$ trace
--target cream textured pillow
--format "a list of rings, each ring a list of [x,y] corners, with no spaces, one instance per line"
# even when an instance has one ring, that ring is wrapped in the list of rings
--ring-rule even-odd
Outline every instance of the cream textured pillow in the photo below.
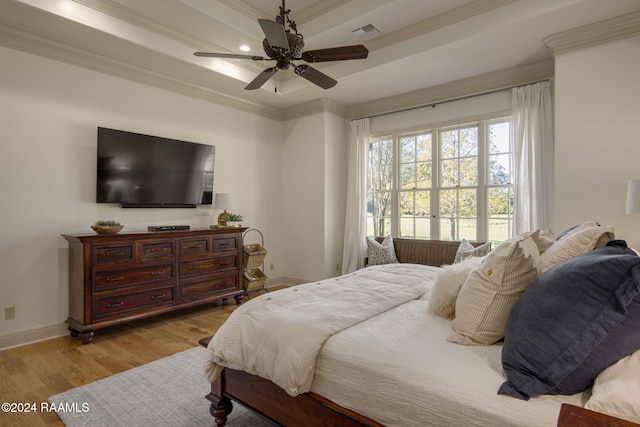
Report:
[[[587,252],[596,248],[603,247],[611,240],[615,239],[614,227],[608,226],[601,226],[595,222],[586,222],[572,230],[558,240],[541,255],[541,272],[544,272],[555,265],[561,262]]]
[[[504,337],[509,316],[513,308],[528,286],[538,277],[540,258],[538,247],[530,235],[523,235],[505,241],[490,253],[476,269],[472,271],[461,289],[456,302],[454,319],[449,341],[467,345],[491,345]]]
[[[631,355],[620,360],[603,371],[597,376],[594,383],[592,396],[585,405],[585,408],[632,421],[640,424],[640,351],[636,351]]]
[[[429,312],[441,317],[452,319],[454,318],[456,299],[461,288],[471,272],[481,264],[483,257],[470,257],[458,263],[443,266],[434,279],[433,287],[430,293],[428,307]]]

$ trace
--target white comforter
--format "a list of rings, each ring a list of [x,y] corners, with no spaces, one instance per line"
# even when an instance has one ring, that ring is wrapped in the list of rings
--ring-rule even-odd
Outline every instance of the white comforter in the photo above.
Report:
[[[255,298],[236,309],[211,340],[205,359],[205,373],[210,381],[215,380],[224,367],[241,370],[269,379],[293,396],[309,391],[313,380],[317,356],[325,341],[336,333],[424,295],[428,291],[437,268],[410,264],[389,264],[369,267],[348,275],[290,288]]]

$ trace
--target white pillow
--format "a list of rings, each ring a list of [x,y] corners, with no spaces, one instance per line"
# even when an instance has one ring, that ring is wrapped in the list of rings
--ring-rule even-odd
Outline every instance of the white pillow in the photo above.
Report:
[[[601,226],[595,222],[585,222],[567,233],[549,247],[541,256],[541,272],[544,272],[558,263],[582,254],[594,249],[605,246],[611,240],[615,239],[614,227],[608,226]]]
[[[586,409],[601,412],[606,414],[638,423],[640,423],[640,350],[620,360],[616,363],[607,368],[598,375],[594,383],[592,395],[585,405]]]
[[[374,239],[367,237],[367,256],[368,260],[367,265],[380,265],[393,263],[397,263],[399,262],[396,256],[392,236],[388,235],[380,244]]]
[[[446,318],[453,319],[455,315],[455,306],[457,297],[460,289],[469,275],[482,261],[483,257],[470,257],[460,262],[450,265],[444,265],[434,278],[434,283],[429,297],[428,310],[435,315]]]

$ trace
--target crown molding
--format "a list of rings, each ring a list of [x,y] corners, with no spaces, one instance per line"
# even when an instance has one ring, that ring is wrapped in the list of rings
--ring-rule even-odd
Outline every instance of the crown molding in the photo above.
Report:
[[[547,60],[516,67],[495,71],[426,88],[416,91],[380,99],[370,102],[353,106],[347,108],[346,117],[351,119],[374,116],[453,100],[459,98],[482,94],[551,78],[554,76],[554,60]]]
[[[547,47],[556,55],[624,38],[640,34],[640,11],[637,11],[594,23],[550,35],[543,39]]]
[[[202,85],[196,82],[188,81],[144,67],[139,66],[107,56],[74,47],[34,33],[21,30],[4,24],[0,24],[0,45],[17,50],[118,77],[222,105],[246,112],[278,120],[283,120],[283,110],[276,108],[255,103],[225,94]]]

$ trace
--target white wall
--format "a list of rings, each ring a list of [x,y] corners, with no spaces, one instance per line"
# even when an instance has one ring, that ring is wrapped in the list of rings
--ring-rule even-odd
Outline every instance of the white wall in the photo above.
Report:
[[[640,119],[640,35],[609,43],[558,55],[555,61],[555,130],[555,182],[555,228],[560,230],[585,220],[593,220],[616,227],[616,237],[627,240],[629,245],[640,248],[640,215],[625,215],[627,179],[640,179],[640,134],[638,126]]]
[[[68,268],[67,245],[60,233],[91,233],[89,226],[98,219],[115,219],[125,223],[125,231],[145,230],[151,224],[187,224],[195,228],[206,228],[215,221],[219,212],[208,206],[195,209],[122,209],[116,205],[95,204],[96,127],[102,126],[216,145],[214,192],[235,192],[237,201],[236,211],[244,216],[245,225],[260,229],[264,234],[269,253],[267,262],[273,262],[276,270],[267,272],[270,277],[282,275],[286,268],[281,239],[283,162],[283,123],[249,114],[91,71],[4,48],[0,48],[0,248],[0,308],[16,306],[16,319],[6,320],[0,314],[0,348],[27,337],[36,339],[64,333],[64,322],[68,315]],[[313,186],[312,171],[304,164],[306,175]]]

